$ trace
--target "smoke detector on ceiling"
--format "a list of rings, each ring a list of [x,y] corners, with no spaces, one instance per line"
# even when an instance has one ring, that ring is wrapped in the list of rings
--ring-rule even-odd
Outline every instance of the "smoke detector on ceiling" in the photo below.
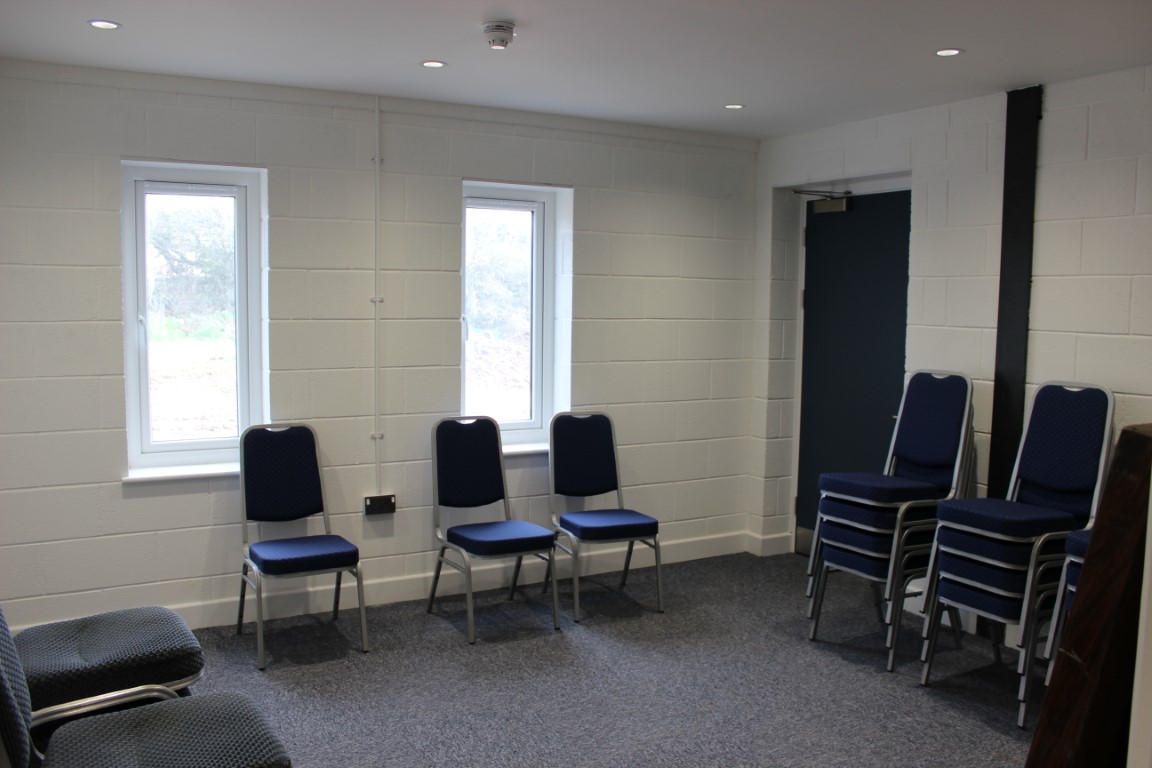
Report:
[[[490,21],[483,24],[483,30],[487,42],[490,48],[494,50],[505,50],[511,43],[515,34],[515,24],[511,21]]]

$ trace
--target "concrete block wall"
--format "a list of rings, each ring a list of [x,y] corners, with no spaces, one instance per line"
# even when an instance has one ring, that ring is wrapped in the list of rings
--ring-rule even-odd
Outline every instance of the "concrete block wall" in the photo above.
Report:
[[[1040,136],[1033,281],[1027,379],[1030,389],[1047,380],[1081,381],[1108,386],[1117,397],[1116,426],[1152,421],[1152,109],[1152,67],[1141,67],[1074,81],[1046,85]],[[765,141],[760,161],[761,239],[793,238],[800,212],[783,220],[765,214],[796,186],[833,183],[867,190],[870,186],[912,189],[906,369],[939,368],[964,371],[974,379],[979,483],[984,490],[991,417],[999,270],[1005,95],[996,95],[847,124]],[[772,277],[772,289],[791,294],[800,285],[786,276],[791,257],[786,249],[758,248],[757,254]]]
[[[358,95],[0,60],[0,453],[0,601],[16,627],[149,602],[176,607],[196,626],[228,623],[234,617],[241,549],[238,480],[235,475],[123,484],[126,472],[118,178],[122,158],[257,165],[269,169],[271,411],[274,420],[307,420],[319,433],[327,496],[335,530],[360,545],[370,604],[425,596],[433,561],[429,431],[435,420],[459,409],[461,182],[463,178],[572,186],[575,199],[572,405],[607,410],[616,418],[628,503],[660,517],[668,561],[748,550],[751,507],[763,493],[749,423],[765,423],[753,346],[756,142],[584,120]],[[507,478],[517,516],[548,521],[546,455],[510,455]],[[272,615],[326,610],[331,578],[284,583],[272,598]],[[378,491],[397,493],[400,510],[392,517],[364,517],[361,497]],[[502,584],[509,572],[502,566],[485,571],[479,586]],[[450,573],[441,589],[459,590],[463,581]],[[775,552],[791,546],[785,532],[775,538]],[[594,566],[619,568],[619,554]]]

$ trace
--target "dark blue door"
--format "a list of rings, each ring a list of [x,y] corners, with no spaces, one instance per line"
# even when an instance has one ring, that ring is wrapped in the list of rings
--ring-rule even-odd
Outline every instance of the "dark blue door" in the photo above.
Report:
[[[816,519],[819,474],[828,471],[882,471],[903,387],[908,295],[908,264],[911,197],[908,191],[852,196],[847,212],[814,213],[809,203],[806,234],[799,452],[796,495],[797,549],[806,551]]]

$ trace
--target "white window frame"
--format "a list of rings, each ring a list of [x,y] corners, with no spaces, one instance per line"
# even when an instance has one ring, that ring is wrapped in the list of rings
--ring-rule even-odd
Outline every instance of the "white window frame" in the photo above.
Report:
[[[532,418],[521,421],[501,421],[502,443],[511,451],[532,450],[547,446],[551,415],[569,409],[571,400],[572,242],[572,190],[568,188],[464,180],[463,186],[462,227],[470,205],[533,211],[535,228],[533,250],[533,323]],[[467,362],[465,357],[468,322],[463,313],[467,263],[466,237],[462,237],[461,252],[461,412],[465,411]]]
[[[268,421],[267,306],[267,173],[259,168],[123,160],[121,168],[121,209],[124,309],[124,331],[126,422],[128,453],[128,475],[125,480],[184,475],[230,473],[239,469],[239,434],[247,425]],[[157,190],[231,194],[235,190],[237,206],[236,324],[238,436],[223,439],[152,443],[149,419],[147,341],[143,312],[146,286],[143,202],[145,192]]]

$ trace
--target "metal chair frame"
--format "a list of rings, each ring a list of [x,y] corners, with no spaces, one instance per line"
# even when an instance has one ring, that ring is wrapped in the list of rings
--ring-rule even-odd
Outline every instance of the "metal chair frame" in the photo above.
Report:
[[[620,465],[614,425],[610,416],[602,412],[562,412],[554,415],[551,421],[549,432],[553,447],[549,454],[550,506],[553,524],[559,534],[568,540],[567,546],[558,539],[557,546],[572,558],[574,621],[579,622],[581,618],[580,605],[580,557],[581,545],[628,543],[619,589],[625,588],[636,541],[641,543],[653,550],[655,559],[657,594],[657,611],[663,614],[665,606],[659,533],[652,536],[635,536],[607,539],[583,539],[563,526],[560,509],[562,498],[588,499],[592,496],[567,496],[556,491],[555,426],[561,419],[576,419],[593,418],[606,420],[611,438],[613,465],[616,470],[613,486],[604,493],[615,494],[618,510],[626,510],[619,474]]]
[[[265,670],[266,662],[264,631],[264,614],[263,583],[264,579],[299,578],[329,574],[336,574],[332,615],[334,621],[338,619],[342,576],[347,571],[355,579],[359,609],[361,644],[363,653],[369,652],[364,590],[358,561],[356,566],[277,574],[263,573],[250,558],[249,518],[243,455],[245,438],[251,433],[258,430],[284,431],[291,429],[306,429],[312,436],[312,441],[316,451],[315,459],[320,485],[320,499],[324,500],[324,493],[318,443],[314,430],[305,423],[284,423],[280,424],[261,424],[248,427],[241,435],[241,496],[244,512],[241,528],[243,539],[243,562],[237,622],[237,635],[241,634],[245,609],[246,587],[251,586],[255,593],[257,620],[257,643],[258,669]],[[331,535],[331,524],[327,505],[322,503],[318,511],[321,515],[325,534]],[[272,522],[256,518],[257,523]],[[317,514],[313,512],[297,519]]]
[[[475,417],[449,417],[439,420],[432,429],[433,517],[435,537],[440,544],[427,603],[427,612],[432,613],[442,567],[446,564],[464,575],[465,587],[468,643],[473,645],[476,641],[475,614],[472,566],[473,560],[501,560],[516,558],[507,600],[513,600],[524,556],[536,556],[548,564],[545,580],[551,578],[553,619],[554,629],[559,630],[559,602],[555,584],[555,572],[553,568],[555,541],[547,549],[535,549],[492,555],[477,554],[447,540],[447,530],[442,525],[442,509],[439,481],[439,467],[438,432],[442,424],[450,422],[465,423],[482,421],[491,423],[495,430],[495,448],[498,454],[501,490],[501,498],[496,500],[501,504],[504,521],[513,521],[507,490],[503,451],[498,423],[490,417],[479,416]],[[460,558],[459,563],[449,557],[449,551]],[[479,508],[490,504],[479,504],[472,508]]]
[[[811,620],[810,639],[816,638],[828,577],[833,567],[825,563],[820,530],[825,521],[879,534],[892,535],[886,578],[882,580],[867,572],[838,564],[835,569],[862,577],[881,587],[877,600],[880,607],[879,621],[886,627],[887,671],[894,669],[901,618],[911,582],[926,575],[929,570],[923,566],[912,569],[911,564],[916,558],[931,554],[932,540],[913,543],[919,534],[925,534],[936,527],[935,517],[907,521],[908,516],[916,510],[934,507],[944,500],[967,496],[970,489],[969,477],[974,455],[972,428],[972,383],[966,375],[950,371],[920,370],[911,375],[925,374],[940,378],[960,376],[967,386],[950,487],[945,496],[894,503],[882,503],[869,499],[830,491],[822,492],[821,496],[894,511],[892,528],[873,527],[818,512],[808,567],[808,616]],[[883,475],[896,475],[898,461],[895,451],[908,393],[906,386],[891,438]],[[828,545],[876,559],[876,553],[836,542]]]
[[[1061,580],[1050,576],[1053,569],[1060,568],[1062,574],[1065,557],[1063,542],[1073,529],[1051,532],[1036,536],[1015,536],[939,520],[929,565],[921,659],[923,663],[921,684],[928,686],[942,611],[947,608],[960,609],[1005,625],[1018,625],[1020,637],[1017,670],[1019,676],[1017,726],[1025,727],[1028,700],[1032,689],[1036,647],[1044,621],[1051,617]],[[939,545],[939,533],[945,528],[977,535],[1005,543],[1031,545],[1032,549],[1027,568]],[[1014,592],[975,582],[962,576],[941,571],[938,555],[941,551],[1002,569],[1027,573],[1024,592]],[[939,583],[942,577],[994,594],[1021,601],[1020,614],[1014,617],[1008,617],[942,598],[939,593]],[[1101,447],[1098,455],[1096,477],[1086,523],[1089,527],[1095,515],[1103,488],[1103,479],[1111,446],[1112,419],[1114,411],[1114,400],[1110,391],[1102,387],[1075,382],[1049,381],[1040,385],[1037,394],[1047,387],[1061,387],[1072,390],[1097,390],[1106,396],[1106,402]],[[1021,488],[1020,467],[1034,412],[1034,402],[1025,423],[1009,485],[1007,501],[1016,501]],[[1001,659],[998,635],[993,635],[993,647],[997,662]]]
[[[1065,557],[1061,571],[1060,581],[1056,592],[1057,596],[1053,611],[1049,633],[1043,656],[1049,662],[1045,676],[1045,685],[1049,684],[1055,663],[1057,650],[1062,638],[1071,602],[1077,590],[1079,575],[1075,583],[1070,583],[1069,574],[1073,566],[1082,570],[1084,563],[1084,557],[1068,553]],[[1091,531],[1091,525],[1082,530]]]

